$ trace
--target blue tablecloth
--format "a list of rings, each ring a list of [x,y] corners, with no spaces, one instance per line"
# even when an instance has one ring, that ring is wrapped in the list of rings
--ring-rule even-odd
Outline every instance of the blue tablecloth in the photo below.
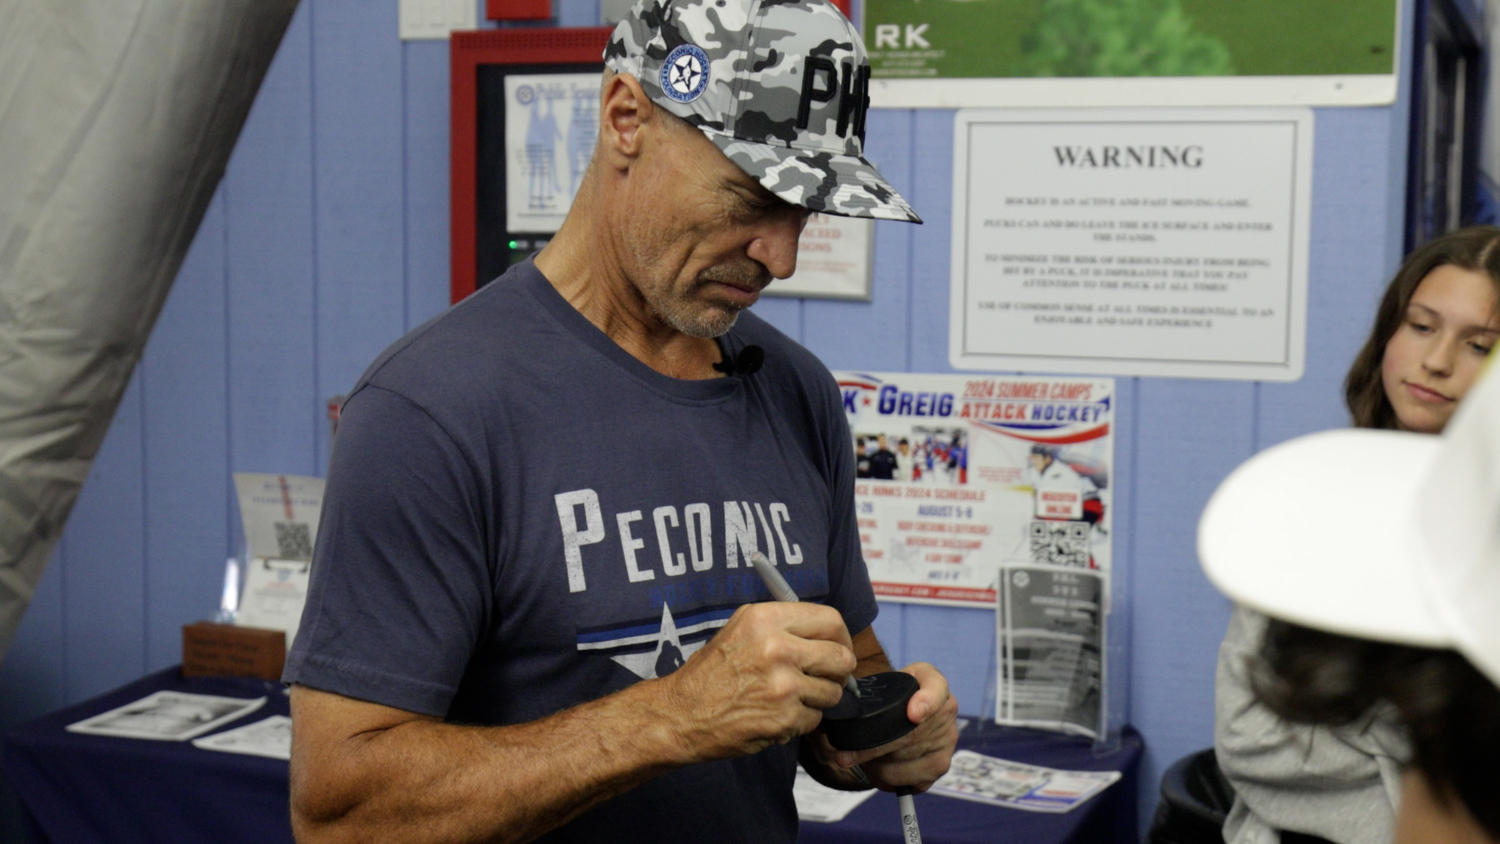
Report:
[[[64,726],[164,690],[247,698],[266,696],[266,706],[220,729],[228,730],[275,714],[289,715],[289,702],[280,683],[234,678],[183,678],[175,667],[23,725],[6,739],[2,765],[26,810],[35,840],[52,844],[167,842],[171,844],[278,844],[292,841],[288,810],[288,769],[284,761],[200,749],[187,742],[163,742],[68,733]],[[1010,760],[1070,770],[1120,770],[1122,780],[1071,813],[1055,815],[1021,811],[930,795],[915,798],[925,844],[955,844],[1011,842],[1030,844],[1093,844],[1134,842],[1136,834],[1136,771],[1141,749],[1140,736],[1127,728],[1117,749],[1099,755],[1090,742],[1037,731],[1001,728],[975,722],[961,733],[960,747]],[[838,824],[803,823],[800,840],[813,844],[902,842],[895,796],[880,792]]]
[[[22,803],[37,841],[52,844],[85,844],[122,842],[288,844],[292,842],[288,804],[288,767],[285,761],[200,749],[185,741],[155,741],[69,733],[64,726],[164,690],[245,698],[267,697],[266,705],[222,728],[226,730],[289,711],[289,700],[280,683],[241,678],[183,678],[176,667],[149,675],[113,691],[25,724],[7,737],[3,755],[4,770]]]
[[[1091,741],[1041,731],[1011,728],[975,721],[962,730],[958,748],[1013,761],[1064,770],[1121,771],[1121,779],[1087,802],[1067,813],[1051,814],[999,807],[927,793],[914,797],[923,844],[1134,844],[1137,840],[1137,774],[1142,745],[1138,732],[1126,727],[1117,746],[1098,753]],[[801,844],[899,844],[903,841],[896,796],[881,791],[862,804],[840,823],[801,823]]]

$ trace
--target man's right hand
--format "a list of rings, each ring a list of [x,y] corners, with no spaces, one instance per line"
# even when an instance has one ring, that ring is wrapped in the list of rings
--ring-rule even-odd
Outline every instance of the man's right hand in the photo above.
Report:
[[[675,672],[660,680],[674,730],[693,762],[746,755],[810,732],[820,724],[823,709],[834,706],[841,698],[844,681],[857,666],[851,640],[839,611],[813,603],[769,603],[743,604],[720,631]]]

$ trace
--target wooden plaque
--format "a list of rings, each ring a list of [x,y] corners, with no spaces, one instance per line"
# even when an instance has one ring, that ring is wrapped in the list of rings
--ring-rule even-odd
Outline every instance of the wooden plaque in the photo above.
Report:
[[[284,631],[238,626],[204,621],[183,626],[183,676],[235,676],[256,677],[268,680],[280,680],[286,654],[286,635]]]

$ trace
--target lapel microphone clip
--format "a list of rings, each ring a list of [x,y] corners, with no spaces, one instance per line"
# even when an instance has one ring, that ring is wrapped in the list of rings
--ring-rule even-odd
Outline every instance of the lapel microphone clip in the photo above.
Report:
[[[763,348],[757,345],[747,345],[736,354],[724,349],[723,354],[723,359],[719,362],[712,364],[712,369],[730,376],[747,376],[756,373],[763,366],[765,355]]]

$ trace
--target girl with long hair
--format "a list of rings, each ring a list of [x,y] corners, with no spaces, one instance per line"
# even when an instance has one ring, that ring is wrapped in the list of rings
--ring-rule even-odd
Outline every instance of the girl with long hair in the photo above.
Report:
[[[1337,727],[1290,724],[1258,701],[1251,687],[1252,666],[1265,637],[1266,617],[1244,608],[1236,608],[1220,651],[1216,682],[1215,752],[1221,769],[1237,794],[1223,831],[1227,844],[1266,844],[1329,841],[1339,844],[1390,844],[1403,766],[1411,756],[1406,736],[1389,710],[1376,709]],[[1500,331],[1500,227],[1481,226],[1463,229],[1436,239],[1409,255],[1383,295],[1369,339],[1354,360],[1345,382],[1346,400],[1354,426],[1439,434],[1476,378]]]

